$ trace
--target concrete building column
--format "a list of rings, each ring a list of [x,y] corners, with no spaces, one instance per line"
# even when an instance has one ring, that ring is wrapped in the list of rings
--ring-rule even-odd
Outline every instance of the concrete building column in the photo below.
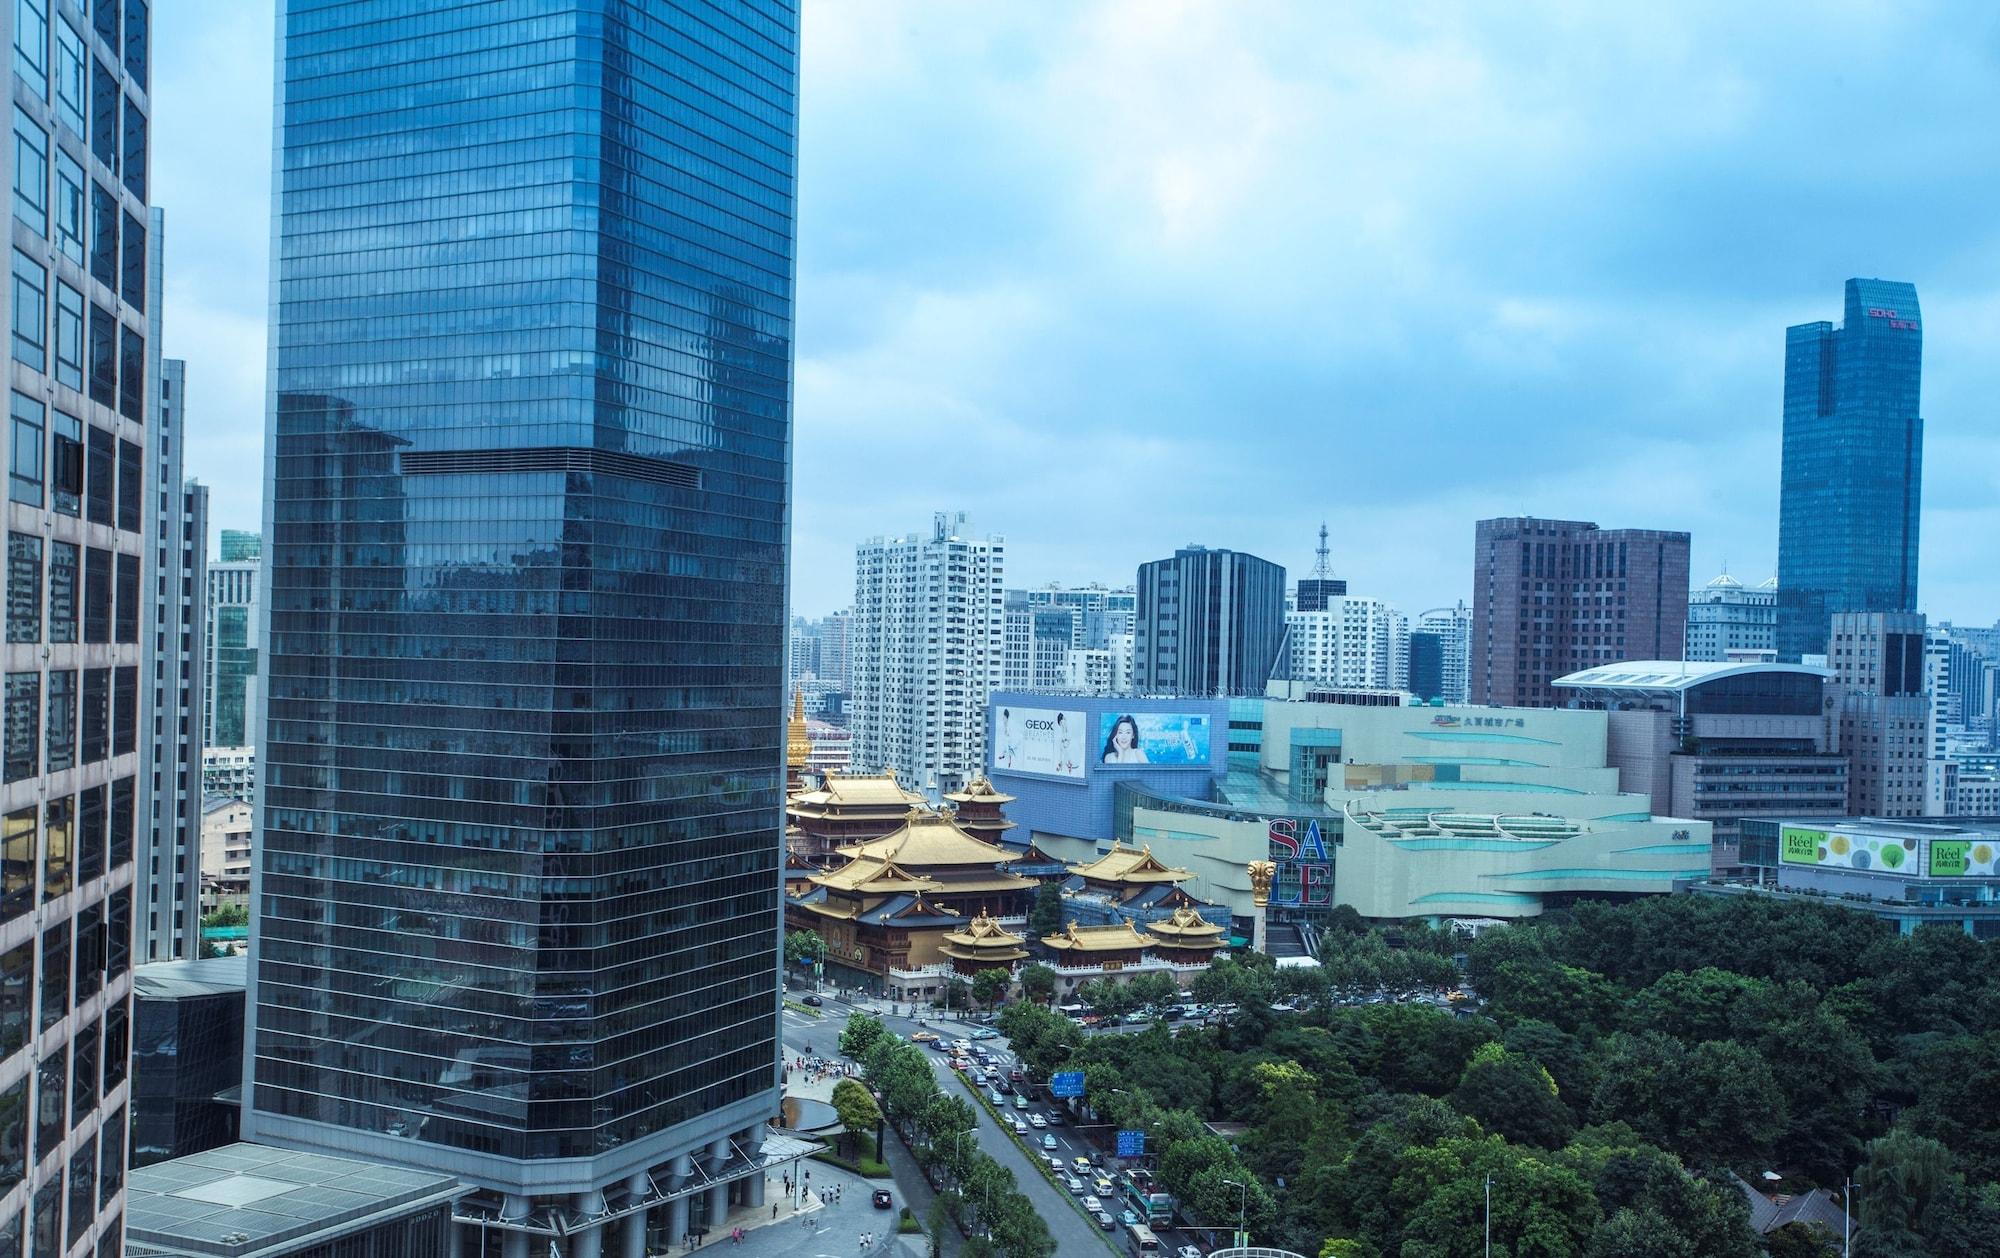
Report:
[[[649,1210],[639,1210],[625,1217],[621,1222],[618,1240],[615,1247],[618,1251],[615,1258],[645,1258],[645,1239]],[[650,1189],[650,1177],[644,1172],[637,1172],[626,1181],[626,1191],[633,1198],[643,1197]]]
[[[729,1197],[727,1184],[716,1184],[708,1190],[708,1210],[711,1227],[719,1226],[727,1217]],[[717,1137],[708,1147],[708,1169],[712,1175],[720,1172],[727,1164],[730,1154],[730,1143],[727,1137]]]
[[[667,1233],[670,1245],[680,1246],[689,1231],[690,1197],[683,1195],[672,1199],[668,1207]],[[672,1159],[669,1166],[670,1182],[668,1191],[676,1191],[685,1187],[692,1170],[692,1159],[686,1154],[679,1154]]]
[[[529,1237],[523,1232],[507,1229],[503,1232],[502,1249],[503,1258],[530,1258]],[[532,1204],[527,1198],[510,1195],[504,1199],[500,1216],[503,1221],[523,1221],[531,1212]]]
[[[581,1227],[571,1234],[570,1258],[602,1258],[603,1225],[598,1223]],[[603,1192],[594,1190],[575,1194],[571,1202],[575,1217],[579,1220],[593,1218],[602,1214],[606,1208]]]
[[[753,1207],[762,1207],[765,1203],[766,1186],[764,1173],[760,1172],[743,1179],[743,1204]],[[756,1157],[766,1137],[766,1124],[757,1124],[737,1134],[737,1144],[752,1156]]]

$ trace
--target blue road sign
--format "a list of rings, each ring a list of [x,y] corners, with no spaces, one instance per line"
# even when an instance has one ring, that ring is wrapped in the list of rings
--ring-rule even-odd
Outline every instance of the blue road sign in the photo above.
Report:
[[[1051,1096],[1062,1098],[1072,1098],[1084,1096],[1084,1074],[1080,1071],[1068,1071],[1052,1074],[1050,1081]]]
[[[1121,1130],[1116,1133],[1116,1155],[1122,1158],[1133,1158],[1145,1156],[1145,1132],[1141,1130]]]

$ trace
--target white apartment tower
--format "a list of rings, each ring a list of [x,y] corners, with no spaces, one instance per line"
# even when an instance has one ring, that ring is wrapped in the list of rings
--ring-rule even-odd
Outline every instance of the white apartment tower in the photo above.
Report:
[[[1286,616],[1292,680],[1348,687],[1403,690],[1408,684],[1408,617],[1380,599],[1344,595],[1325,596],[1321,609],[1289,611]]]
[[[1462,600],[1452,607],[1432,609],[1421,614],[1415,627],[1420,630],[1437,635],[1441,642],[1441,698],[1447,703],[1467,703],[1469,696],[1469,655],[1472,621],[1471,609]]]
[[[853,764],[861,770],[893,769],[904,786],[933,796],[959,789],[983,770],[984,707],[989,693],[1002,684],[1004,651],[1004,540],[997,536],[975,537],[966,513],[937,513],[929,534],[870,539],[857,547],[855,599],[848,628]]]

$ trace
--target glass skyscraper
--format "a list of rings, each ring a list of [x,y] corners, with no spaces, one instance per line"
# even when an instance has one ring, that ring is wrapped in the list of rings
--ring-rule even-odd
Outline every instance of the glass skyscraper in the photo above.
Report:
[[[489,1214],[506,1252],[640,1253],[648,1214],[659,1234],[761,1199],[763,1124],[776,1115],[797,55],[797,6],[784,0],[490,0],[439,7],[394,0],[284,0],[280,7],[274,326],[265,520],[265,678],[244,1138],[449,1170],[482,1189],[461,1211]]]
[[[1826,651],[1831,616],[1838,612],[1914,610],[1916,606],[1923,430],[1919,411],[1922,335],[1916,289],[1909,283],[1852,278],[1846,283],[1844,321],[1839,329],[1824,321],[1787,328],[1776,638],[1779,659],[1790,662]]]

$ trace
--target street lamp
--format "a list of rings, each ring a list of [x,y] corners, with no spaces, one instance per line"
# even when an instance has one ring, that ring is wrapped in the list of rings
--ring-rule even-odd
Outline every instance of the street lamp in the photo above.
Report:
[[[1226,1178],[1225,1183],[1239,1188],[1239,1217],[1236,1241],[1238,1247],[1248,1248],[1248,1237],[1245,1223],[1247,1199],[1247,1184]]]
[[[1491,1258],[1491,1199],[1492,1177],[1489,1173],[1484,1179],[1484,1246],[1486,1258]]]

